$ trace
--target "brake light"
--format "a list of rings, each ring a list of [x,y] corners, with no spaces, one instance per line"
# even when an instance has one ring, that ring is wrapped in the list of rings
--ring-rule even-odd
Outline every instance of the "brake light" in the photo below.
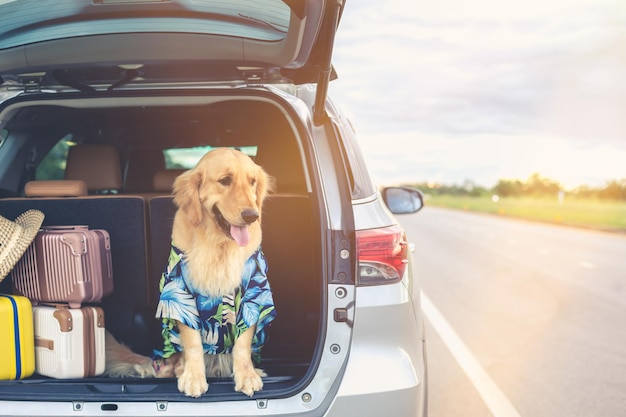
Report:
[[[358,274],[357,283],[360,285],[375,285],[388,284],[400,281],[404,274],[408,261],[408,244],[404,230],[398,226],[393,226],[382,228],[356,231],[358,259]]]

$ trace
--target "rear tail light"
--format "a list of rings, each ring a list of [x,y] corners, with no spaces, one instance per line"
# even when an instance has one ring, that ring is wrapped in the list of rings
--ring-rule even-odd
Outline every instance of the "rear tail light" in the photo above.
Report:
[[[358,259],[358,272],[357,283],[360,285],[377,285],[394,283],[401,280],[405,272],[408,261],[408,243],[403,229],[397,226],[382,228],[356,231]]]

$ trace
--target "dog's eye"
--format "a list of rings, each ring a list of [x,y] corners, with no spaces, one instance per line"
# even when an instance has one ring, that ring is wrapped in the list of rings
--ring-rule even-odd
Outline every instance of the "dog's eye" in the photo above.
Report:
[[[232,177],[229,175],[218,180],[219,183],[225,186],[227,186],[231,185],[232,181]]]
[[[256,183],[258,181],[254,178],[253,178],[251,179],[250,180],[251,187],[252,185],[253,187]]]

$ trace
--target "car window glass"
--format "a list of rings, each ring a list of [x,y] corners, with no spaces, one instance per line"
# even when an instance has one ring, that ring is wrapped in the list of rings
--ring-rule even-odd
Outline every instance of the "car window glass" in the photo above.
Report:
[[[26,7],[17,2],[13,3],[0,0],[0,4],[8,4],[3,9],[8,18],[0,20],[0,50],[55,39],[63,39],[72,37],[104,34],[142,32],[202,33],[241,37],[276,42],[283,39],[288,30],[292,10],[281,0],[251,0],[234,2],[230,0],[200,0],[178,4],[164,2],[160,5],[153,1],[135,2],[124,2],[112,0],[95,0],[91,2],[67,1],[47,2],[45,7],[33,7],[31,2]]]
[[[356,135],[348,122],[342,130],[337,124],[336,129],[337,135],[341,137],[347,161],[348,174],[351,181],[351,193],[353,199],[358,199],[370,197],[376,193],[376,189],[373,182],[368,173],[366,164],[356,139]]]
[[[60,180],[64,179],[67,157],[69,148],[75,144],[72,140],[74,135],[68,134],[59,141],[48,153],[39,164],[36,170],[35,177],[38,180]]]
[[[164,150],[166,169],[189,169],[195,166],[204,154],[215,148],[211,146],[198,146],[200,147],[184,148],[173,148]],[[243,147],[234,147],[253,158],[257,155],[257,146],[245,146]]]

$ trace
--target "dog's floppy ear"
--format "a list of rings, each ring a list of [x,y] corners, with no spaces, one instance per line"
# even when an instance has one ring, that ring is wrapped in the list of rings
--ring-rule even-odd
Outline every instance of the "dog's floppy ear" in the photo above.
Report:
[[[174,182],[173,186],[174,202],[185,214],[188,220],[192,225],[196,226],[200,224],[202,219],[202,208],[199,195],[199,189],[202,183],[202,175],[199,171],[192,169],[178,176]]]
[[[269,192],[275,191],[275,179],[264,171],[259,165],[258,167],[256,193],[256,201],[257,205],[261,210],[263,203],[264,199],[266,198]]]

